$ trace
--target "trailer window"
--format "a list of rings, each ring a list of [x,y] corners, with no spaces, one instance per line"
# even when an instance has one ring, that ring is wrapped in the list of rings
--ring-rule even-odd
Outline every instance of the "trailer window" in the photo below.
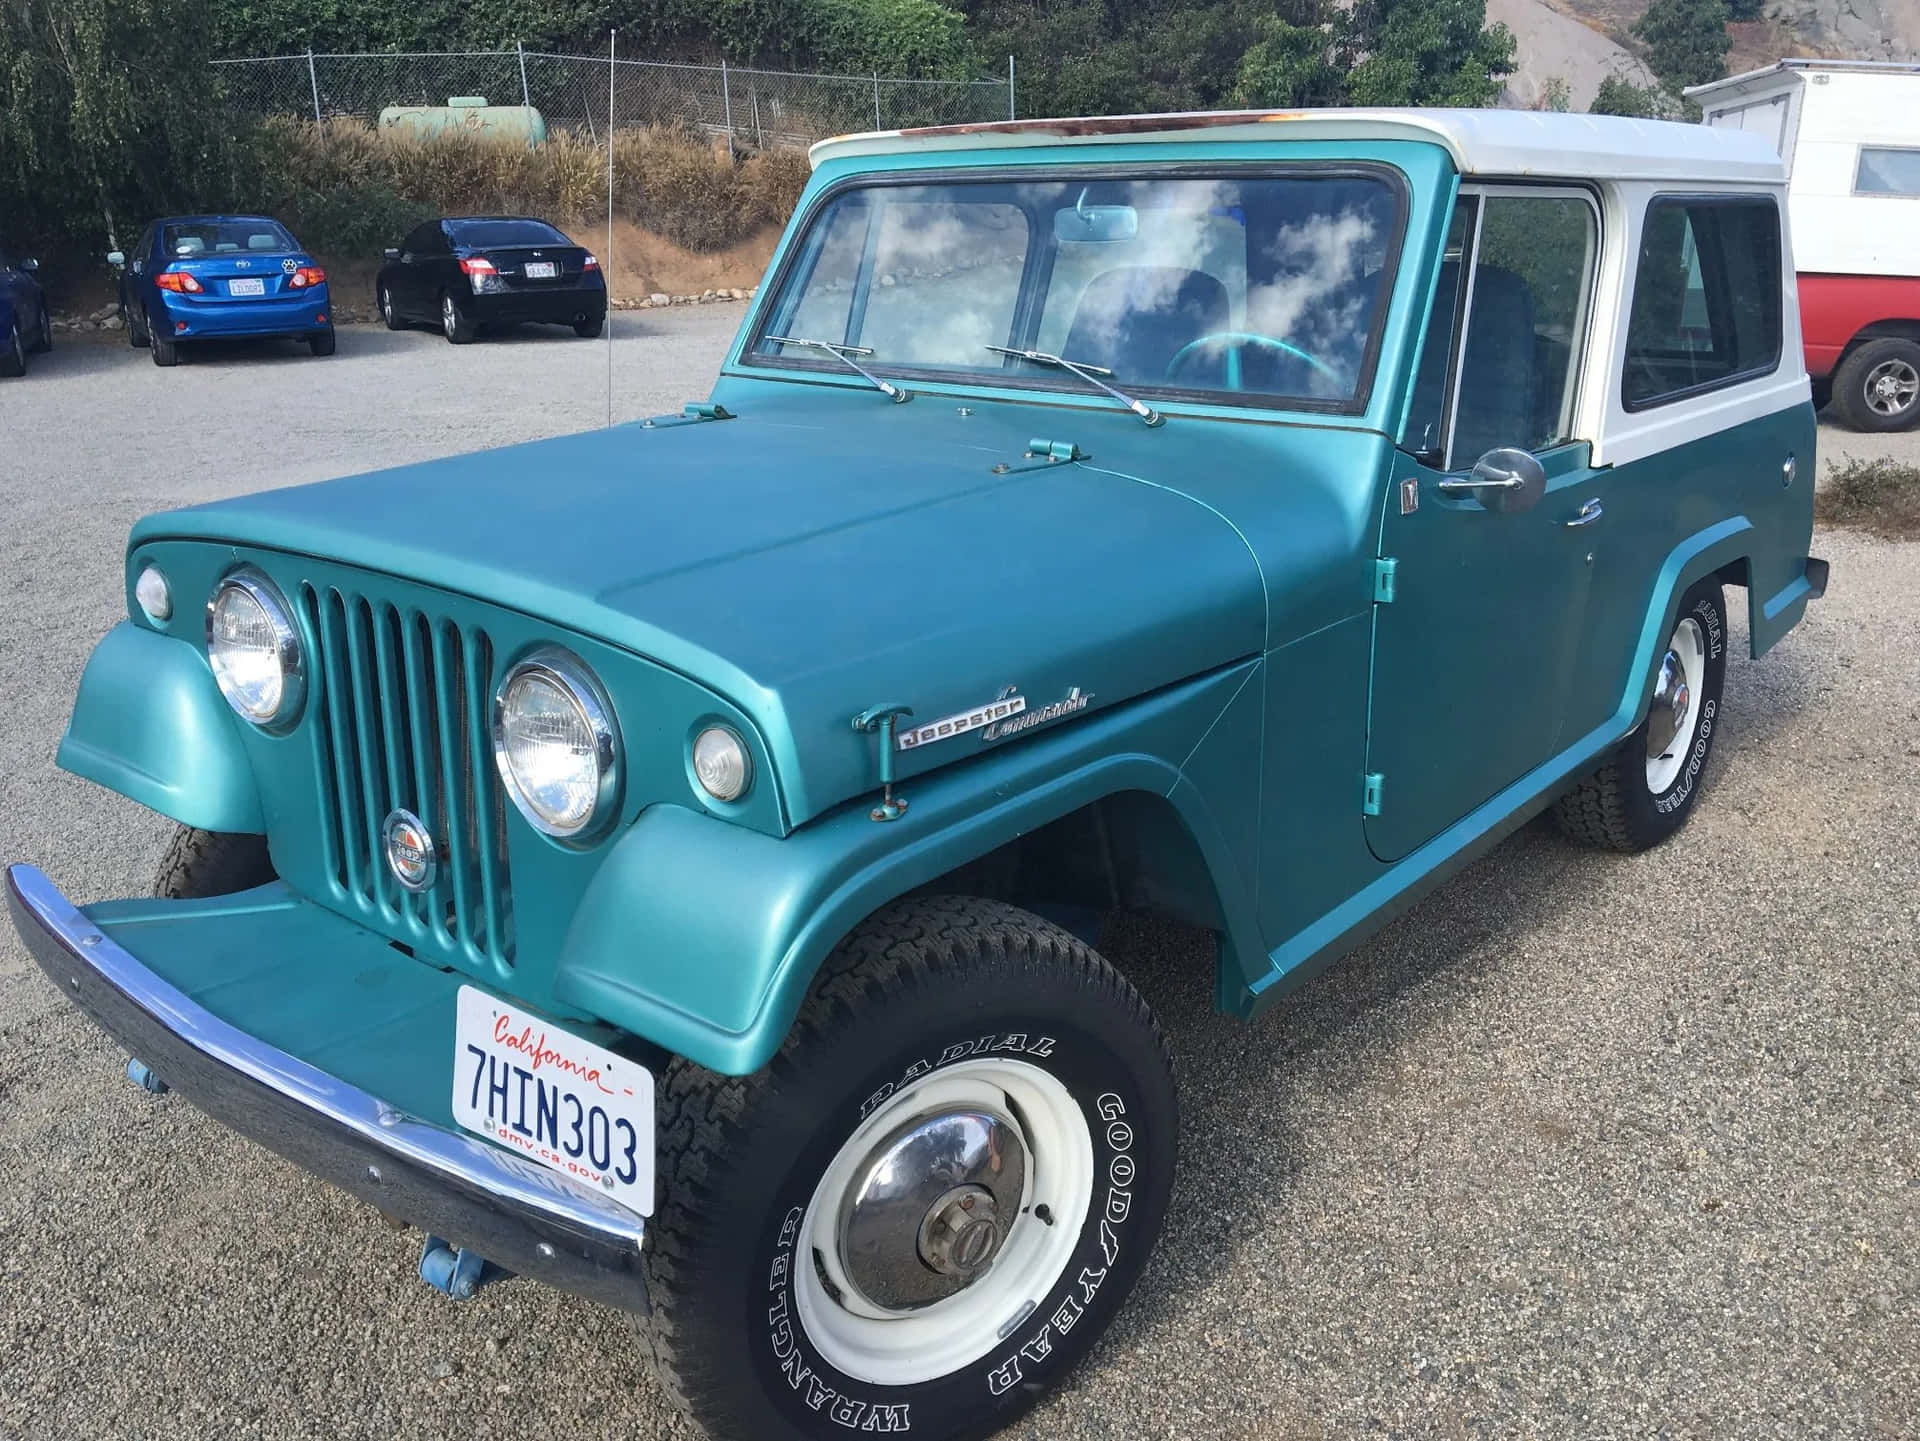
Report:
[[[1781,353],[1782,296],[1779,212],[1770,197],[1658,197],[1650,203],[1643,226],[1623,367],[1622,400],[1627,411],[1646,408],[1770,373],[1777,367]]]
[[[1861,146],[1854,185],[1855,193],[1920,196],[1920,149]]]

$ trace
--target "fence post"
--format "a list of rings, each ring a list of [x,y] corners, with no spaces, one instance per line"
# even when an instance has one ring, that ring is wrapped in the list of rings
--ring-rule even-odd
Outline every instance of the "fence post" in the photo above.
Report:
[[[1008,59],[1008,120],[1012,121],[1017,119],[1015,100],[1015,56],[1009,52]]]
[[[727,63],[723,57],[721,64],[721,74],[723,89],[723,102],[725,121],[730,143],[734,140],[734,128],[731,108],[729,75]]]
[[[879,130],[883,128],[881,116],[881,99],[880,78],[877,72],[873,76],[875,129]]]
[[[523,43],[517,39],[516,48],[523,93],[523,107],[531,109],[530,91],[528,83]]]
[[[322,117],[317,85],[317,74],[315,68],[314,54],[309,46],[306,56],[309,72],[314,114],[314,118],[317,125],[322,123]]]

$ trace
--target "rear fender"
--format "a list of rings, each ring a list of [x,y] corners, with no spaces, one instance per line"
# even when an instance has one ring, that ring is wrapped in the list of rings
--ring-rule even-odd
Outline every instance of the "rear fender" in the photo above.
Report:
[[[1264,960],[1247,893],[1211,801],[1183,772],[1182,765],[1258,667],[1256,660],[1019,741],[905,783],[908,811],[898,822],[874,822],[869,798],[843,807],[779,839],[674,805],[653,805],[621,836],[593,879],[571,922],[554,982],[558,1000],[718,1072],[746,1075],[776,1053],[821,963],[848,932],[889,901],[1103,797],[1133,790],[1164,796],[1190,834],[1210,874],[1223,924],[1223,964]]]

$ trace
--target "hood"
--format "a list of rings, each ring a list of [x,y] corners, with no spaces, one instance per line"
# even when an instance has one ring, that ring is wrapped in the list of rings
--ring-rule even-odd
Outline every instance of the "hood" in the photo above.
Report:
[[[1241,535],[1212,509],[1180,493],[1083,462],[1047,465],[1022,458],[1037,426],[1089,429],[1089,413],[1023,406],[962,407],[928,395],[902,406],[865,392],[808,387],[793,403],[756,405],[747,418],[626,426],[226,501],[141,521],[133,541],[199,537],[322,556],[507,606],[609,641],[693,677],[737,705],[762,729],[792,825],[876,786],[875,739],[852,732],[851,717],[881,702],[910,705],[920,725],[968,713],[1007,694],[1024,701],[1032,724],[1106,707],[1261,651],[1267,627],[1262,575]],[[978,753],[982,736],[955,732],[900,754],[902,777]]]

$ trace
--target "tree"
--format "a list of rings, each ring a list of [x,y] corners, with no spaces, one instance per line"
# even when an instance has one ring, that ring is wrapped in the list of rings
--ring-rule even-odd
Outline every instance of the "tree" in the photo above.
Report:
[[[1648,67],[1675,96],[1684,88],[1724,78],[1731,39],[1726,28],[1730,17],[1726,0],[1655,0],[1631,31],[1646,44]]]
[[[1485,25],[1485,0],[1357,0],[1336,22],[1335,65],[1347,74],[1346,94],[1350,103],[1365,105],[1427,105],[1481,107],[1495,103],[1502,89],[1502,78],[1513,71],[1516,41],[1504,24]]]
[[[1639,86],[1619,76],[1609,76],[1601,82],[1588,113],[1656,119],[1680,119],[1685,117],[1684,103],[1659,86]]]

